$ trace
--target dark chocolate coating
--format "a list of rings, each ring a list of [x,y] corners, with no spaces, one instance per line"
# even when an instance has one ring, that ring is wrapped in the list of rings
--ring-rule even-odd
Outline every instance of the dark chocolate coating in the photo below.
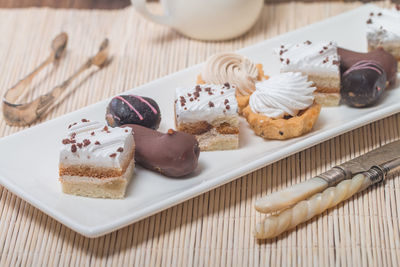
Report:
[[[373,104],[377,102],[384,91],[386,86],[386,74],[382,66],[380,66],[376,61],[360,61],[345,72],[342,77],[341,99],[347,105],[355,107],[365,107]]]
[[[109,104],[106,111],[106,119],[109,126],[113,127],[117,127],[126,124],[136,124],[153,129],[158,129],[161,119],[161,115],[159,107],[157,103],[152,99],[147,97],[143,97],[132,95],[120,95],[112,99]]]
[[[396,80],[397,72],[397,65],[398,63],[394,56],[387,52],[381,48],[379,48],[367,53],[362,53],[356,52],[339,47],[337,51],[340,57],[340,64],[341,72],[343,73],[356,63],[362,60],[372,60],[378,62],[382,66],[385,71],[387,76],[387,80],[390,84],[394,84]]]
[[[143,167],[170,177],[181,177],[190,174],[196,169],[200,152],[199,144],[194,136],[180,131],[169,130],[166,134],[137,125],[131,124],[121,126],[123,127],[131,127],[134,133],[135,147],[135,162]]]

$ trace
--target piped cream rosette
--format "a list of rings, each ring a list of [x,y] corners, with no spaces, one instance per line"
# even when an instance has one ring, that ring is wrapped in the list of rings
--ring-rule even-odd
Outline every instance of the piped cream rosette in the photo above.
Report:
[[[263,69],[261,64],[255,64],[245,57],[241,55],[233,53],[220,53],[212,56],[207,60],[202,72],[198,75],[197,82],[199,84],[217,84],[221,85],[227,83],[236,86],[236,97],[238,102],[239,112],[248,105],[249,96],[255,91],[255,82],[269,78],[264,75]]]
[[[298,72],[287,72],[269,78],[268,80],[256,83],[256,89],[250,97],[248,106],[243,110],[243,114],[256,134],[267,139],[286,139],[299,136],[309,132],[312,128],[320,113],[320,105],[315,103],[313,94],[316,88],[311,86],[312,82],[308,81],[307,77]]]

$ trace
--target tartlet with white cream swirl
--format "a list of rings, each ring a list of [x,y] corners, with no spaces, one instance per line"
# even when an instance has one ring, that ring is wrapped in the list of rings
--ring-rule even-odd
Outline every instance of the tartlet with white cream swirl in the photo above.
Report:
[[[249,105],[242,111],[245,117],[256,134],[267,139],[286,139],[296,137],[305,134],[311,130],[319,115],[321,106],[315,103],[313,94],[316,88],[311,86],[312,82],[308,81],[306,76],[299,73],[288,72],[273,76],[269,80],[257,83],[255,92],[250,96]]]
[[[241,55],[234,53],[219,53],[210,57],[207,61],[201,73],[197,79],[197,84],[217,84],[221,85],[228,83],[236,87],[236,95],[239,107],[239,111],[246,106],[247,106],[249,97],[254,91],[256,82],[268,78],[264,74],[261,64],[255,64],[247,58]]]

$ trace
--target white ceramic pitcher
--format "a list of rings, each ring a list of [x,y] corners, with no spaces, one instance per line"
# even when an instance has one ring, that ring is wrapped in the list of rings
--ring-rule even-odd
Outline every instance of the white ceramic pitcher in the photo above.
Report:
[[[146,6],[146,0],[132,0],[132,4],[136,9],[139,12],[148,19],[154,22],[172,27],[179,32],[189,37],[204,40],[222,40],[234,38],[248,31],[254,24],[259,16],[263,6],[263,0],[160,0],[164,10],[164,15],[155,15],[149,12]]]

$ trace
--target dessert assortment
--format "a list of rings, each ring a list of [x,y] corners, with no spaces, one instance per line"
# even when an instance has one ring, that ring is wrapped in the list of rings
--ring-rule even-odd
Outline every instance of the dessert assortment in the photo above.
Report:
[[[283,44],[277,51],[281,63],[280,68],[281,72],[300,72],[308,76],[308,79],[313,82],[316,88],[315,95],[316,102],[324,106],[336,106],[339,104],[340,96],[340,76],[339,65],[340,63],[337,51],[337,44],[331,41],[327,42],[318,42],[318,43],[307,40],[306,42],[295,44]]]
[[[134,133],[135,146],[135,160],[137,164],[145,168],[170,177],[182,177],[191,173],[197,168],[200,151],[199,144],[194,136],[183,132],[170,129],[165,134],[139,125],[131,124],[123,125],[123,127],[131,128]]]
[[[247,106],[249,97],[255,89],[255,84],[257,81],[261,81],[269,77],[264,75],[264,72],[261,64],[256,64],[252,62],[247,58],[241,55],[234,53],[219,53],[210,57],[206,62],[201,74],[198,75],[197,80],[197,84],[212,84],[221,85],[228,83],[235,86],[239,112],[241,114],[242,109]]]
[[[287,72],[275,76],[271,76],[269,80],[257,83],[255,92],[250,96],[249,105],[242,111],[251,127],[257,135],[267,139],[286,139],[296,137],[311,131],[312,128],[317,119],[320,112],[321,106],[314,102],[314,93],[316,88],[311,86],[312,82],[308,81],[306,76],[299,72]]]
[[[110,102],[107,108],[106,113],[106,119],[109,126],[113,127],[117,127],[126,124],[137,124],[154,129],[158,129],[161,119],[161,115],[159,107],[157,103],[152,99],[147,97],[143,97],[135,95],[121,95],[113,98]]]
[[[280,73],[269,77],[264,74],[263,65],[253,63],[250,59],[235,53],[219,53],[209,58],[193,86],[176,88],[174,106],[176,130],[170,129],[165,133],[157,131],[161,121],[161,111],[155,100],[144,96],[132,95],[119,95],[111,99],[105,111],[105,123],[89,121],[85,119],[68,127],[67,137],[62,140],[59,169],[63,193],[90,197],[111,198],[124,198],[126,187],[133,175],[135,163],[147,169],[169,177],[186,177],[197,169],[200,151],[230,150],[239,148],[240,138],[239,125],[242,115],[256,135],[266,139],[284,140],[301,136],[310,132],[318,119],[322,107],[335,106],[343,103],[353,107],[364,107],[376,104],[387,89],[396,82],[400,46],[397,41],[398,29],[391,26],[399,11],[395,10],[389,11],[383,10],[382,13],[372,14],[367,23],[369,28],[367,36],[369,48],[369,53],[361,53],[341,48],[333,41],[316,42],[306,41],[295,44],[283,44],[276,49],[276,55],[280,60]]]
[[[367,53],[361,53],[338,47],[338,53],[340,57],[340,67],[342,74],[355,64],[361,61],[373,61],[379,64],[384,70],[387,76],[387,80],[391,86],[395,83],[397,77],[397,73],[398,63],[394,56],[380,47]]]
[[[64,193],[89,197],[106,198],[123,198],[125,194],[126,188],[133,174],[135,163],[134,157],[135,151],[135,142],[130,128],[112,128],[100,122],[92,122],[83,118],[80,122],[76,122],[68,126],[68,134],[62,141],[60,152],[59,171],[59,179]]]
[[[342,87],[341,92],[343,102],[350,106],[359,107],[363,107],[371,105],[378,101],[385,89],[387,80],[386,73],[381,65],[375,61],[369,60],[362,60],[355,64],[343,73]]]
[[[194,135],[198,141],[201,151],[238,149],[239,145],[239,126],[238,105],[235,95],[236,87],[227,83],[223,85],[207,84],[197,85],[193,88],[186,88],[182,87],[176,89],[175,102],[175,123],[178,130]]]
[[[372,51],[378,48],[382,48],[386,51],[390,53],[400,62],[400,29],[399,25],[400,17],[400,7],[398,4],[395,8],[391,9],[382,9],[378,12],[371,12],[366,22],[367,26],[367,34],[368,50]]]

